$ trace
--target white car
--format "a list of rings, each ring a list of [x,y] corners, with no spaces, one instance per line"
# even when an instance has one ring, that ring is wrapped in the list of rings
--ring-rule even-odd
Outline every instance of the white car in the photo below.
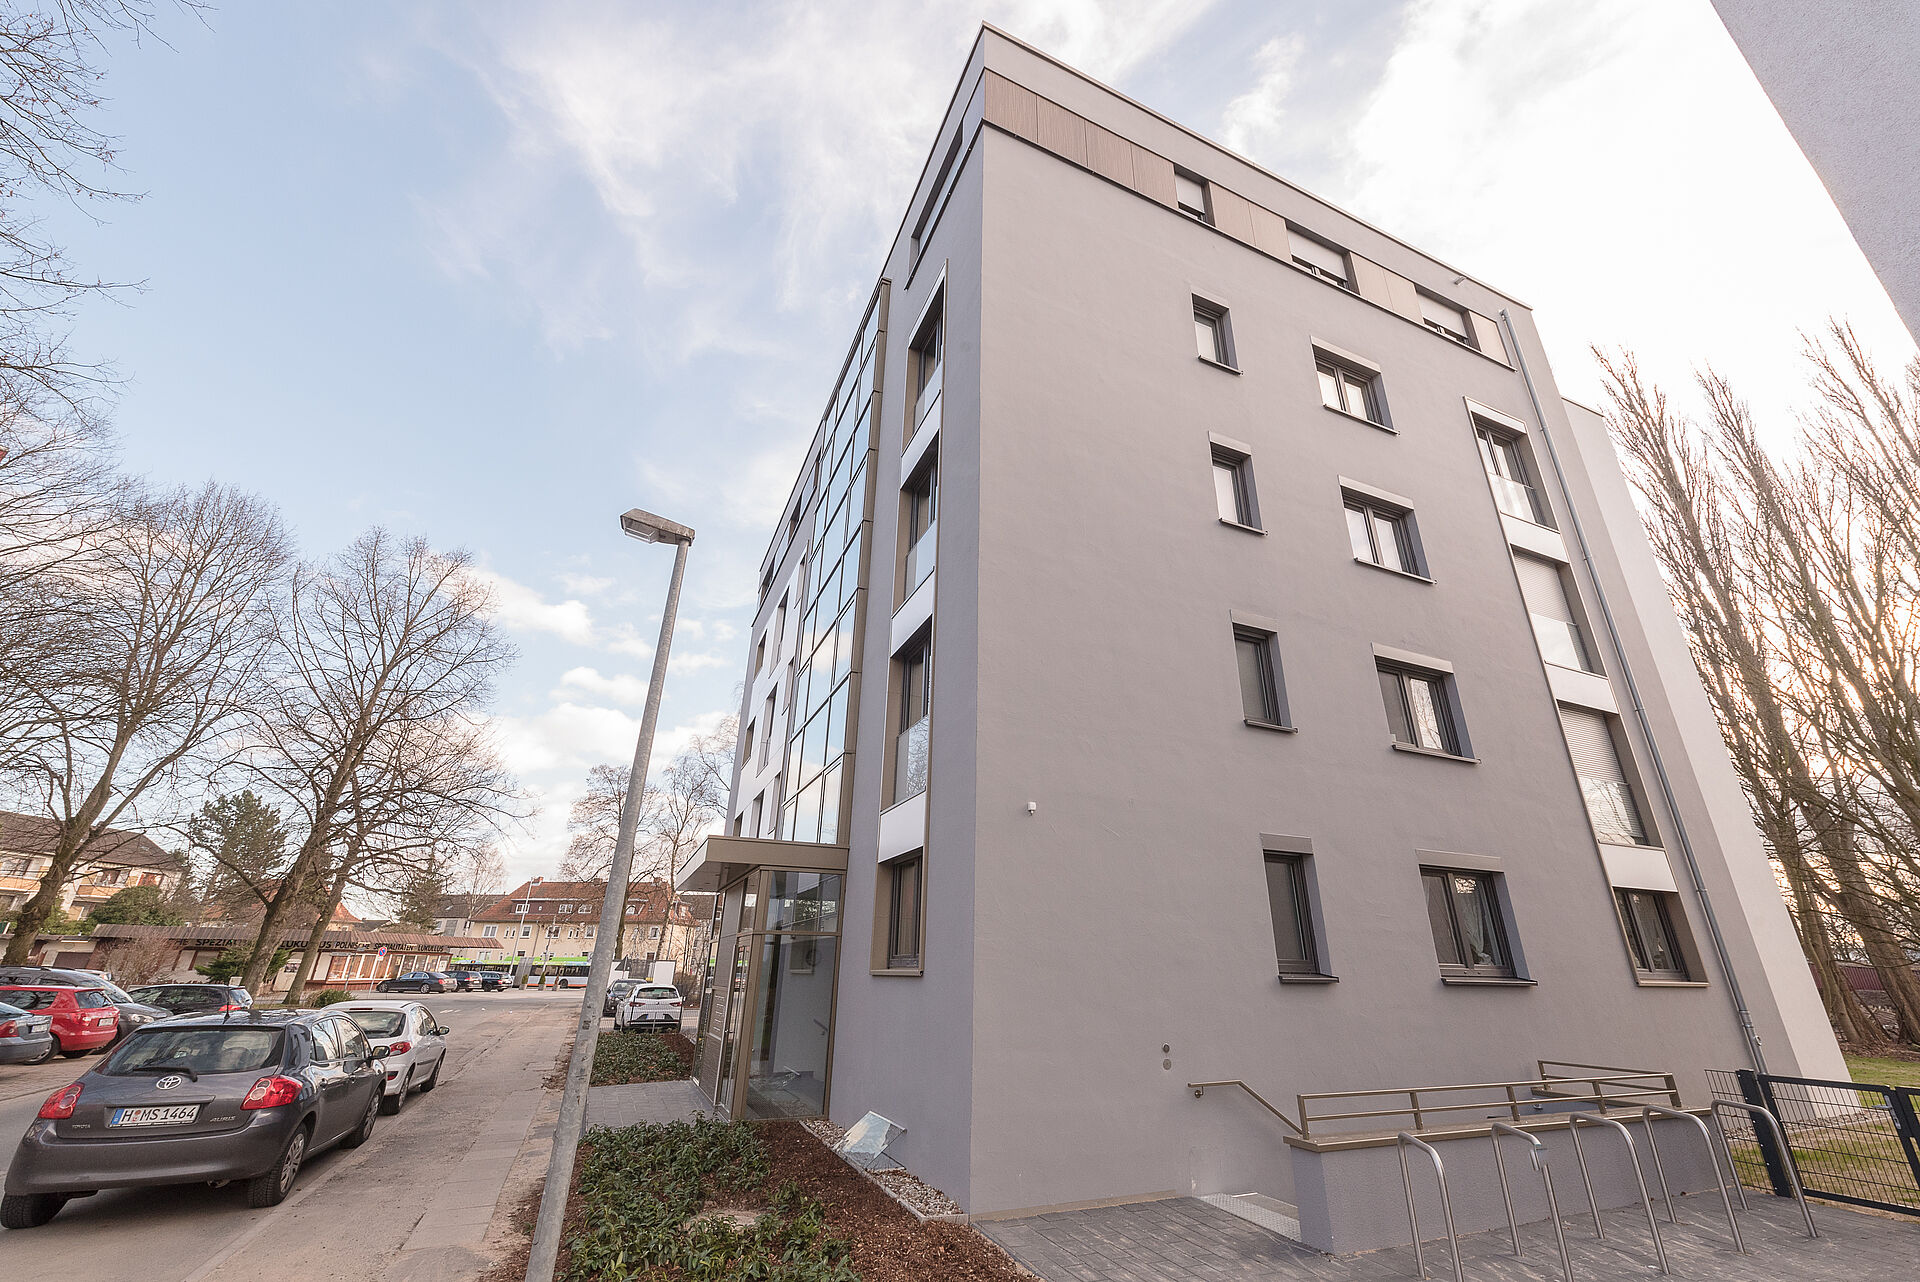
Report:
[[[380,1112],[389,1115],[400,1113],[411,1090],[430,1091],[436,1087],[446,1053],[446,1036],[450,1031],[423,1002],[398,1000],[367,1000],[339,1004],[336,1009],[350,1017],[359,1025],[378,1053],[380,1047],[388,1048],[382,1057],[386,1079]]]
[[[679,1031],[683,1006],[682,996],[678,989],[669,985],[643,983],[628,992],[624,1001],[616,1008],[615,1021],[616,1028],[641,1030],[652,1028],[664,1031]]]

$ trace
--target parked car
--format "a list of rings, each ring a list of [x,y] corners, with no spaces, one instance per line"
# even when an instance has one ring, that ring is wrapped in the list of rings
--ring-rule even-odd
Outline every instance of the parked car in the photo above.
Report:
[[[503,988],[506,977],[496,972],[486,971],[460,971],[451,973],[451,977],[456,981],[458,991],[499,991]]]
[[[0,985],[49,986],[65,986],[79,988],[97,988],[105,992],[119,1014],[117,1038],[123,1038],[146,1024],[169,1017],[170,1011],[140,1002],[100,973],[77,969],[26,965],[0,966]]]
[[[103,990],[98,988],[0,986],[0,1001],[23,1010],[49,1016],[55,1052],[70,1058],[76,1058],[110,1045],[117,1040],[119,1013]]]
[[[174,1015],[207,1013],[251,1009],[254,1000],[246,989],[234,986],[217,984],[166,984],[143,986],[130,990],[130,996],[141,1003],[159,1008]]]
[[[356,1022],[334,1010],[277,1010],[182,1017],[140,1029],[100,1064],[48,1097],[15,1151],[0,1200],[0,1227],[22,1229],[46,1224],[70,1198],[103,1189],[204,1182],[243,1181],[249,1206],[263,1209],[285,1200],[307,1158],[332,1146],[356,1147],[372,1136],[382,1094],[383,1076],[370,1044]]]
[[[11,1004],[0,1003],[0,1064],[38,1064],[50,1058],[54,1051],[50,1015],[32,1012]]]
[[[407,973],[381,981],[375,986],[378,992],[400,992],[409,991],[425,993],[445,993],[453,987],[448,978],[438,972],[416,971]]]
[[[683,1009],[682,993],[673,986],[647,983],[639,986],[628,993],[615,1017],[616,1027],[624,1029],[678,1031]]]
[[[345,1013],[357,1023],[373,1045],[374,1055],[383,1062],[386,1084],[381,1109],[388,1115],[400,1113],[411,1090],[429,1092],[437,1086],[447,1049],[445,1038],[449,1031],[425,1005],[414,1001],[387,1001],[369,1000],[339,1004],[331,1009]]]
[[[618,1018],[618,1006],[633,990],[647,981],[630,978],[621,978],[610,981],[602,1012],[604,1017]]]

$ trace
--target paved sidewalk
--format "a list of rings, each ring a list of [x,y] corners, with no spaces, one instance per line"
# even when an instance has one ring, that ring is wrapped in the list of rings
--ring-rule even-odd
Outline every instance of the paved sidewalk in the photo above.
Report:
[[[596,1126],[615,1128],[644,1123],[662,1123],[685,1120],[704,1115],[714,1115],[700,1089],[690,1080],[589,1087],[586,1122],[589,1129]]]
[[[1175,1199],[974,1224],[1044,1282],[1401,1282],[1418,1276],[1410,1246],[1346,1256],[1326,1256],[1193,1198]],[[1660,1222],[1674,1278],[1734,1282],[1908,1282],[1920,1276],[1920,1222],[1865,1215],[1829,1206],[1814,1207],[1819,1239],[1805,1239],[1797,1207],[1789,1200],[1750,1193],[1753,1210],[1740,1216],[1749,1254],[1734,1254],[1716,1195],[1683,1198],[1677,1227]],[[1563,1220],[1578,1282],[1639,1282],[1658,1276],[1643,1214],[1637,1209],[1606,1213],[1607,1241],[1593,1239],[1590,1218],[1570,1214]],[[1505,1231],[1470,1234],[1461,1239],[1465,1274],[1473,1282],[1559,1282],[1563,1276],[1550,1227],[1543,1222],[1521,1228],[1524,1257],[1515,1260]],[[1445,1238],[1424,1243],[1429,1278],[1452,1278]]]

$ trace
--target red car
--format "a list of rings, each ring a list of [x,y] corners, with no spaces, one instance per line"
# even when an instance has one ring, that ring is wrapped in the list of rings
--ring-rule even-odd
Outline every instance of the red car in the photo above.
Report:
[[[107,1045],[115,1039],[120,1015],[105,990],[93,988],[0,986],[0,1001],[22,1009],[51,1016],[54,1049],[66,1057],[77,1057]]]

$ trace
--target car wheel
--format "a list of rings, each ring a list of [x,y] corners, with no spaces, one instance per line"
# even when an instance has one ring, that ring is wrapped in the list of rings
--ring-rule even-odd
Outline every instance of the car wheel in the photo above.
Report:
[[[265,1172],[247,1181],[246,1190],[248,1205],[256,1210],[275,1206],[284,1201],[292,1189],[306,1154],[309,1136],[306,1127],[302,1125],[296,1128],[275,1164]]]
[[[67,1194],[27,1194],[0,1196],[0,1227],[11,1230],[39,1227],[50,1221],[69,1199]]]
[[[25,1062],[29,1066],[36,1065],[48,1062],[53,1057],[55,1050],[55,1044],[50,1038],[47,1048],[36,1058]]]
[[[412,1087],[412,1070],[410,1066],[396,1094],[386,1094],[383,1089],[378,1110],[384,1115],[391,1116],[399,1114],[404,1106],[408,1093]]]
[[[423,1093],[431,1092],[437,1085],[438,1074],[444,1062],[444,1054],[436,1061],[433,1070],[425,1081],[417,1088]]]
[[[375,1087],[360,1125],[340,1142],[340,1146],[345,1149],[352,1149],[361,1146],[371,1138],[384,1096],[384,1082],[378,1082]]]

